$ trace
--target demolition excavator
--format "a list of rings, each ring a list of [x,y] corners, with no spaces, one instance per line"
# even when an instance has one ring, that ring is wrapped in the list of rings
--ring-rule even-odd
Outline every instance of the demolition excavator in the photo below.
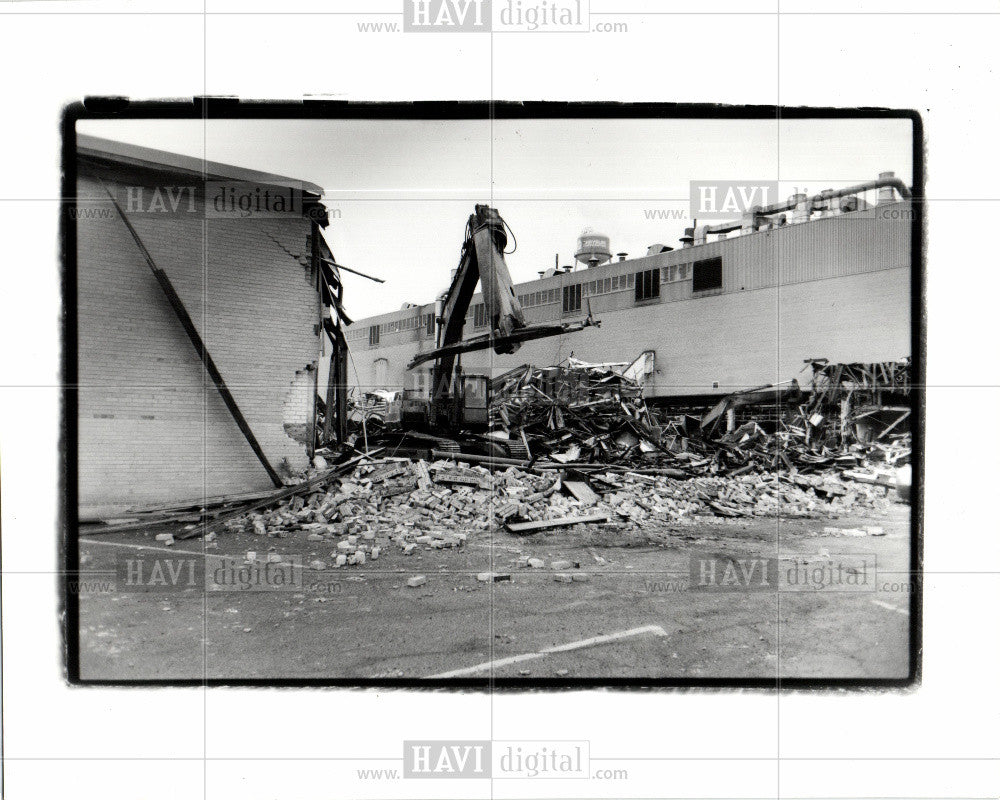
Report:
[[[436,348],[413,357],[407,370],[432,361],[429,397],[415,390],[404,391],[401,417],[404,430],[421,431],[440,436],[452,436],[461,431],[472,433],[485,431],[489,426],[490,380],[488,375],[463,373],[460,361],[461,353],[492,349],[499,354],[511,354],[518,350],[522,342],[576,332],[600,324],[590,316],[579,322],[530,325],[526,322],[504,258],[509,229],[499,213],[489,205],[477,205],[467,222],[459,265],[436,318]],[[463,339],[463,327],[478,283],[481,289],[489,333]]]

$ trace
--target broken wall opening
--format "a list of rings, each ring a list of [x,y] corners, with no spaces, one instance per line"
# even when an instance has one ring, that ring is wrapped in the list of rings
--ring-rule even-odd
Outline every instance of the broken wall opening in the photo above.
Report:
[[[315,388],[315,375],[316,365],[314,361],[296,372],[294,378],[290,383],[283,402],[282,411],[283,428],[287,436],[297,442],[306,445],[310,443],[312,429],[313,399]]]

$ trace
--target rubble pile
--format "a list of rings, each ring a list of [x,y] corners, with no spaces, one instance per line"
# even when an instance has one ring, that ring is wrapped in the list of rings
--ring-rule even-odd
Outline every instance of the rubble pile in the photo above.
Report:
[[[831,364],[823,360],[812,360],[812,391],[806,396],[794,381],[786,387],[764,387],[727,396],[702,416],[649,409],[642,399],[642,385],[615,365],[592,365],[571,359],[559,366],[543,369],[523,366],[495,379],[492,385],[491,420],[511,441],[523,440],[532,458],[579,466],[598,464],[673,468],[678,476],[735,475],[753,471],[818,472],[827,469],[890,469],[907,462],[911,452],[910,434],[904,424],[910,415],[910,406],[889,404],[885,400],[906,398],[910,390],[909,361],[868,364]]]
[[[499,522],[506,522],[513,518],[532,520],[553,520],[598,512],[617,522],[639,526],[652,522],[673,523],[691,522],[700,516],[747,517],[804,517],[837,516],[862,509],[883,512],[888,508],[887,487],[842,480],[830,474],[813,476],[797,475],[792,477],[774,474],[746,474],[734,478],[718,476],[684,479],[627,472],[607,472],[589,475],[590,498],[581,498],[572,482],[556,479],[541,499],[536,494],[520,498],[508,490],[509,502],[495,510]],[[517,511],[509,511],[516,502]]]
[[[369,559],[377,559],[391,546],[410,556],[421,545],[437,549],[462,547],[469,532],[489,528],[491,499],[489,485],[476,470],[447,469],[438,464],[433,464],[434,481],[426,463],[384,459],[357,467],[352,474],[334,478],[305,495],[296,495],[269,511],[255,512],[226,524],[232,530],[282,538],[304,531],[309,541],[334,543],[335,549],[330,554],[330,566],[362,564]]]
[[[462,548],[470,535],[506,526],[510,531],[530,533],[561,525],[599,523],[612,529],[633,530],[651,524],[683,525],[705,517],[832,517],[862,509],[884,512],[888,504],[886,488],[823,475],[746,474],[735,477],[713,476],[688,479],[623,471],[594,472],[585,480],[570,480],[558,472],[528,471],[512,467],[492,472],[485,467],[464,465],[460,459],[431,462],[384,459],[356,467],[353,472],[314,487],[310,494],[293,496],[271,510],[251,513],[226,524],[232,530],[279,538],[305,533],[308,541],[330,545],[329,561],[314,562],[314,568],[360,565],[393,549],[407,556],[422,548]]]
[[[232,529],[275,538],[304,533],[309,541],[330,545],[330,566],[360,565],[393,549],[407,556],[422,548],[459,548],[475,533],[502,529],[522,536],[553,528],[596,523],[614,531],[680,525],[713,518],[780,517],[836,517],[852,513],[885,513],[888,509],[892,467],[909,462],[910,436],[905,424],[911,409],[903,403],[910,389],[909,363],[833,364],[813,359],[811,393],[803,394],[796,382],[729,395],[701,416],[688,413],[654,415],[642,399],[642,385],[630,365],[594,365],[572,359],[552,368],[521,367],[493,380],[490,414],[494,430],[523,445],[524,459],[433,451],[436,461],[361,456],[303,484],[302,489],[225,523]]]
[[[642,396],[642,384],[625,374],[624,365],[592,365],[571,358],[558,366],[538,369],[526,364],[492,380],[490,416],[493,425],[504,430],[513,438],[524,437],[532,457],[547,456],[561,462],[625,463],[657,450],[652,441],[658,438]]]

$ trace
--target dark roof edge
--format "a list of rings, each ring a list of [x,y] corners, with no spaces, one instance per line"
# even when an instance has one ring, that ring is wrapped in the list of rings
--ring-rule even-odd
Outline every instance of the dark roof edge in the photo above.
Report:
[[[313,183],[299,180],[289,177],[234,166],[169,152],[78,133],[77,138],[77,155],[111,161],[135,167],[181,173],[186,175],[205,176],[209,179],[229,179],[295,189],[321,197],[324,189]]]

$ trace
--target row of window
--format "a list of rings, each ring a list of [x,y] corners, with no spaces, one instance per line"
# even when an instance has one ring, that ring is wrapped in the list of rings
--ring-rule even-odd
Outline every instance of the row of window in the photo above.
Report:
[[[518,301],[523,309],[558,302],[559,298],[559,289],[549,289],[518,296]]]
[[[592,296],[631,289],[634,283],[635,273],[628,273],[627,275],[613,276],[598,280],[585,282],[583,285],[586,296]]]
[[[691,276],[691,264],[680,264],[667,266],[661,268],[662,274],[662,281],[666,283],[685,280]]]
[[[698,293],[722,288],[722,258],[716,257],[685,264],[674,265],[563,286],[561,292],[563,314],[582,311],[582,297],[633,289],[636,303],[660,298],[660,284],[692,279],[692,292]],[[369,346],[378,346],[382,334],[421,329],[427,337],[434,335],[434,314],[429,313],[368,327]],[[559,302],[560,290],[555,288],[517,296],[521,306],[526,308]],[[474,328],[486,328],[488,323],[487,314],[484,302],[472,306],[473,324]],[[348,338],[363,338],[363,329],[348,333]]]
[[[659,282],[668,283],[693,279],[698,286],[692,287],[695,292],[721,288],[721,258],[714,258],[692,263],[672,265],[650,270],[618,276],[612,276],[563,287],[563,312],[570,312],[581,309],[582,297],[589,297],[621,291],[634,290],[636,300],[645,300],[659,297]],[[558,301],[557,290],[551,289],[519,296],[522,307],[529,307]]]
[[[660,269],[652,269],[635,274],[635,281],[634,285],[636,301],[643,301],[660,297]]]
[[[419,330],[426,336],[434,336],[434,317],[433,312],[391,321],[377,325],[368,326],[368,342],[371,347],[379,344],[382,335],[408,331]],[[348,339],[364,338],[364,328],[349,332]]]
[[[583,284],[573,284],[563,287],[563,313],[569,313],[581,310]]]

